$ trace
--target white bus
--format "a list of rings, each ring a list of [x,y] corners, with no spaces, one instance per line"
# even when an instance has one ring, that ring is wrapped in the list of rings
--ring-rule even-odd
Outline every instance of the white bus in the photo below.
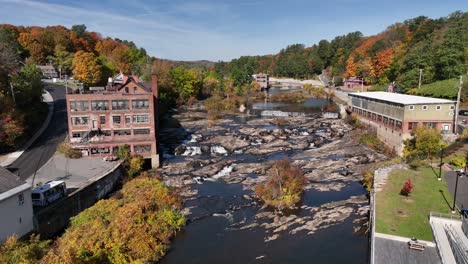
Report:
[[[50,181],[41,186],[36,188],[32,190],[32,195],[31,193],[32,201],[33,205],[38,206],[45,206],[61,198],[66,196],[66,186],[64,181]]]

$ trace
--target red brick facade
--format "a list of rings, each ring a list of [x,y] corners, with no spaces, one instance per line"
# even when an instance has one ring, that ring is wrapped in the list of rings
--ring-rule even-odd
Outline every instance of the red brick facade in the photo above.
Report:
[[[89,93],[66,95],[68,119],[68,130],[70,142],[74,148],[82,150],[84,155],[95,156],[108,156],[117,151],[120,146],[129,145],[133,154],[139,154],[146,158],[151,158],[153,167],[157,167],[159,163],[157,148],[157,102],[158,96],[157,77],[153,74],[151,84],[139,82],[138,78],[124,76],[123,81],[109,84],[104,91]]]

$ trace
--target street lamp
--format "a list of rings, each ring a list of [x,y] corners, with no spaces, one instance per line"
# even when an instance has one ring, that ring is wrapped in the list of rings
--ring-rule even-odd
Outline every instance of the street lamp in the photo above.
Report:
[[[440,155],[439,173],[438,177],[438,181],[441,181],[441,177],[443,162],[443,150],[445,149],[441,148]]]

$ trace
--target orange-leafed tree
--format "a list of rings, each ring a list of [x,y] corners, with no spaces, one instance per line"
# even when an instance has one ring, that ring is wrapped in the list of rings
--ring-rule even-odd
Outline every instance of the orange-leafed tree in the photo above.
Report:
[[[75,79],[81,81],[87,86],[91,85],[96,84],[101,80],[102,76],[102,68],[97,57],[93,53],[81,51],[78,51],[75,55],[72,62],[73,68],[73,74]]]
[[[356,76],[357,72],[357,67],[353,56],[350,56],[347,61],[346,64],[345,78],[346,77],[351,77]]]
[[[121,72],[128,74],[130,73],[130,69],[132,65],[131,56],[130,52],[128,47],[124,45],[120,45],[117,47],[112,51],[111,60],[116,68]]]
[[[377,78],[379,78],[384,71],[388,69],[389,69],[390,65],[391,64],[394,57],[394,52],[392,48],[389,48],[384,50],[377,53],[375,58],[373,60],[373,73],[372,77]]]

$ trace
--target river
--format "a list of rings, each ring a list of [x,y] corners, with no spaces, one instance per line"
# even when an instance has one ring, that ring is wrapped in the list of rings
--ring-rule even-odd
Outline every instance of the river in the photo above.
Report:
[[[328,120],[320,117],[320,112],[330,104],[325,100],[309,99],[303,103],[290,104],[284,103],[277,104],[260,102],[253,105],[249,112],[255,116],[226,115],[216,122],[207,120],[204,111],[198,106],[175,112],[173,116],[182,126],[162,127],[160,140],[165,159],[161,172],[167,184],[181,189],[181,193],[185,200],[184,211],[188,220],[187,224],[172,242],[171,248],[160,263],[364,263],[368,260],[368,236],[362,231],[366,226],[369,207],[366,192],[360,184],[362,170],[374,161],[384,158],[353,141],[353,130],[341,120]],[[280,212],[264,206],[255,196],[253,190],[256,183],[265,180],[265,173],[275,160],[286,157],[302,168],[309,182],[298,209]],[[280,123],[276,117],[260,117],[263,110],[303,113],[303,115],[285,118]]]

